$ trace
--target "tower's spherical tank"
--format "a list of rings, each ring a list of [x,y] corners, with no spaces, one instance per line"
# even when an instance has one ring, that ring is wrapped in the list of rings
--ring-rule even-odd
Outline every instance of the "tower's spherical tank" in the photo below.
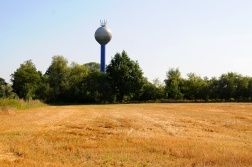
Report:
[[[112,38],[112,32],[104,25],[103,25],[97,29],[95,33],[95,38],[98,43],[102,45],[106,45]]]

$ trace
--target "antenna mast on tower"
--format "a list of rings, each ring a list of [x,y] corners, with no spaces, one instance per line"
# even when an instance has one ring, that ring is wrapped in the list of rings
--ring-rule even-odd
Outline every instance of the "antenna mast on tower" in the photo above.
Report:
[[[100,20],[100,25],[103,26],[101,27],[106,26],[107,22],[106,20]]]

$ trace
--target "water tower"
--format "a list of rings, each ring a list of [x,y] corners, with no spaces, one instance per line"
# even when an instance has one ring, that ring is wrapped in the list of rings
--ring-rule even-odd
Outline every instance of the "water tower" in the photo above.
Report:
[[[105,45],[110,41],[112,37],[112,32],[106,27],[106,23],[108,23],[104,20],[105,21],[100,21],[101,27],[98,28],[95,32],[95,38],[97,42],[101,45],[101,55],[100,68],[101,72],[104,72],[105,74]]]

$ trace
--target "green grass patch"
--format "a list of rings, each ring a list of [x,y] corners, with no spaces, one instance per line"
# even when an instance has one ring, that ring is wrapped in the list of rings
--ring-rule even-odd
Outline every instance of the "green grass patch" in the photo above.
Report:
[[[25,101],[21,99],[15,99],[1,98],[0,101],[0,111],[2,110],[11,109],[15,109],[20,110],[32,108],[43,106],[47,105],[46,104],[38,100],[35,100]]]

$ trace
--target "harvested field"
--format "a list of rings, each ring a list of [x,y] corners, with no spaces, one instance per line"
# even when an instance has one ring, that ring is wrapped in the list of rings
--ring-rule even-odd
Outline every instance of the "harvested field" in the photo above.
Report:
[[[237,167],[252,166],[252,103],[209,103],[193,104],[132,104],[110,105],[56,106],[51,106],[19,111],[9,114],[0,114],[0,166],[69,166],[172,166],[218,166]]]

